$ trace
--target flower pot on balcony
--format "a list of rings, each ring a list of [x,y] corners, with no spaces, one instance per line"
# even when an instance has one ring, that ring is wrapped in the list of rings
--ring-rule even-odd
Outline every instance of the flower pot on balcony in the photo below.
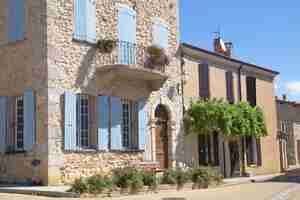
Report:
[[[149,46],[146,50],[147,54],[146,66],[151,69],[155,69],[158,67],[160,67],[168,65],[170,62],[170,60],[166,53],[164,49],[159,47],[155,45],[151,45],[153,46]]]
[[[112,40],[99,40],[96,45],[96,46],[100,53],[107,54],[113,53],[112,52],[116,47],[116,41]]]

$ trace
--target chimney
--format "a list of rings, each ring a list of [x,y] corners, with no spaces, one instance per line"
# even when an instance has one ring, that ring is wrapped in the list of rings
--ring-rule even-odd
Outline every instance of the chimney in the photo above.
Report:
[[[233,44],[232,42],[226,42],[225,44],[226,50],[225,55],[229,57],[231,57],[232,56]]]
[[[284,94],[282,96],[283,101],[287,101],[287,96],[288,95]]]
[[[216,33],[215,36],[213,43],[215,53],[219,53],[226,56],[231,57],[232,53],[233,44],[232,42],[228,42],[224,43],[219,33]]]

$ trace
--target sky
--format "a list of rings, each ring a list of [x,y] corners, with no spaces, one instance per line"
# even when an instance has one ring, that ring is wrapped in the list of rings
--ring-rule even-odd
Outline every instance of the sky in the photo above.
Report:
[[[300,0],[253,0],[249,1],[239,0],[181,0],[181,41],[189,43],[207,49],[212,50],[213,33],[220,30],[222,38],[227,41],[233,42],[234,46],[233,56],[240,59],[280,72],[280,74],[276,79],[275,87],[278,97],[283,94],[287,94],[289,99],[295,101],[300,101]]]

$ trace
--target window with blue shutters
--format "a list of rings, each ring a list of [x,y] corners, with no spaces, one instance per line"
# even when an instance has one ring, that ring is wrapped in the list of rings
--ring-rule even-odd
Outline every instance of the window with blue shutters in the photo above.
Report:
[[[7,97],[0,97],[0,153],[4,153],[6,150],[6,142],[7,126]]]
[[[77,95],[77,128],[78,126],[77,135],[77,140],[76,140],[78,148],[83,148],[85,149],[90,147],[89,140],[89,96],[87,95]]]
[[[95,43],[96,41],[96,1],[94,0],[74,0],[74,36],[73,34],[74,39],[82,41],[86,41],[91,43]]]
[[[136,62],[136,11],[126,6],[121,6],[119,7],[118,20],[118,28],[119,50],[119,62],[122,64],[135,64]]]
[[[110,132],[109,123],[109,115],[110,117],[109,110],[109,97],[105,96],[98,96],[97,99],[97,114],[98,120],[97,118],[98,124],[98,149],[107,151],[109,148],[109,130]]]
[[[77,95],[70,92],[66,92],[64,96],[64,149],[68,151],[72,151],[76,150],[76,146],[77,126],[76,116],[77,102]]]
[[[168,26],[158,20],[157,19],[154,23],[153,28],[153,44],[161,47],[167,49],[169,45],[169,33]]]
[[[28,151],[32,150],[34,143],[35,145],[36,131],[35,116],[36,112],[35,107],[35,95],[33,90],[29,89],[24,92],[23,100],[24,110],[23,108],[24,126],[24,141],[23,139],[24,150]]]
[[[145,145],[147,141],[146,142],[147,130],[148,118],[146,105],[146,101],[144,100],[140,100],[138,103],[139,114],[138,115],[138,125],[139,127],[138,132],[139,130],[138,136],[138,140],[139,144],[138,145],[140,150],[145,150]]]
[[[14,42],[25,39],[24,38],[25,32],[25,0],[8,0],[8,38],[9,42]]]
[[[121,98],[119,97],[112,97],[110,98],[111,100],[111,149],[114,150],[123,150],[122,141],[121,129],[122,117],[122,105]]]

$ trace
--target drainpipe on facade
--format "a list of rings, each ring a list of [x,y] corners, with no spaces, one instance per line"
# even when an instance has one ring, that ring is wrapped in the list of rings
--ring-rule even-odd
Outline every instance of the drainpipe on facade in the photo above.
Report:
[[[241,148],[242,146],[241,152],[242,156],[241,154],[241,165],[242,163],[241,170],[241,176],[245,176],[246,175],[246,171],[245,156],[245,138],[243,135],[240,140]],[[239,100],[241,103],[242,99],[242,86],[241,77],[241,73],[243,66],[244,65],[241,65],[238,70],[238,92]]]
[[[181,49],[180,56],[180,64],[181,70],[180,68],[181,72],[181,90],[182,106],[182,117],[184,117],[185,109],[184,94],[184,74],[185,76],[184,71],[184,67],[185,63],[184,59],[184,55]]]

